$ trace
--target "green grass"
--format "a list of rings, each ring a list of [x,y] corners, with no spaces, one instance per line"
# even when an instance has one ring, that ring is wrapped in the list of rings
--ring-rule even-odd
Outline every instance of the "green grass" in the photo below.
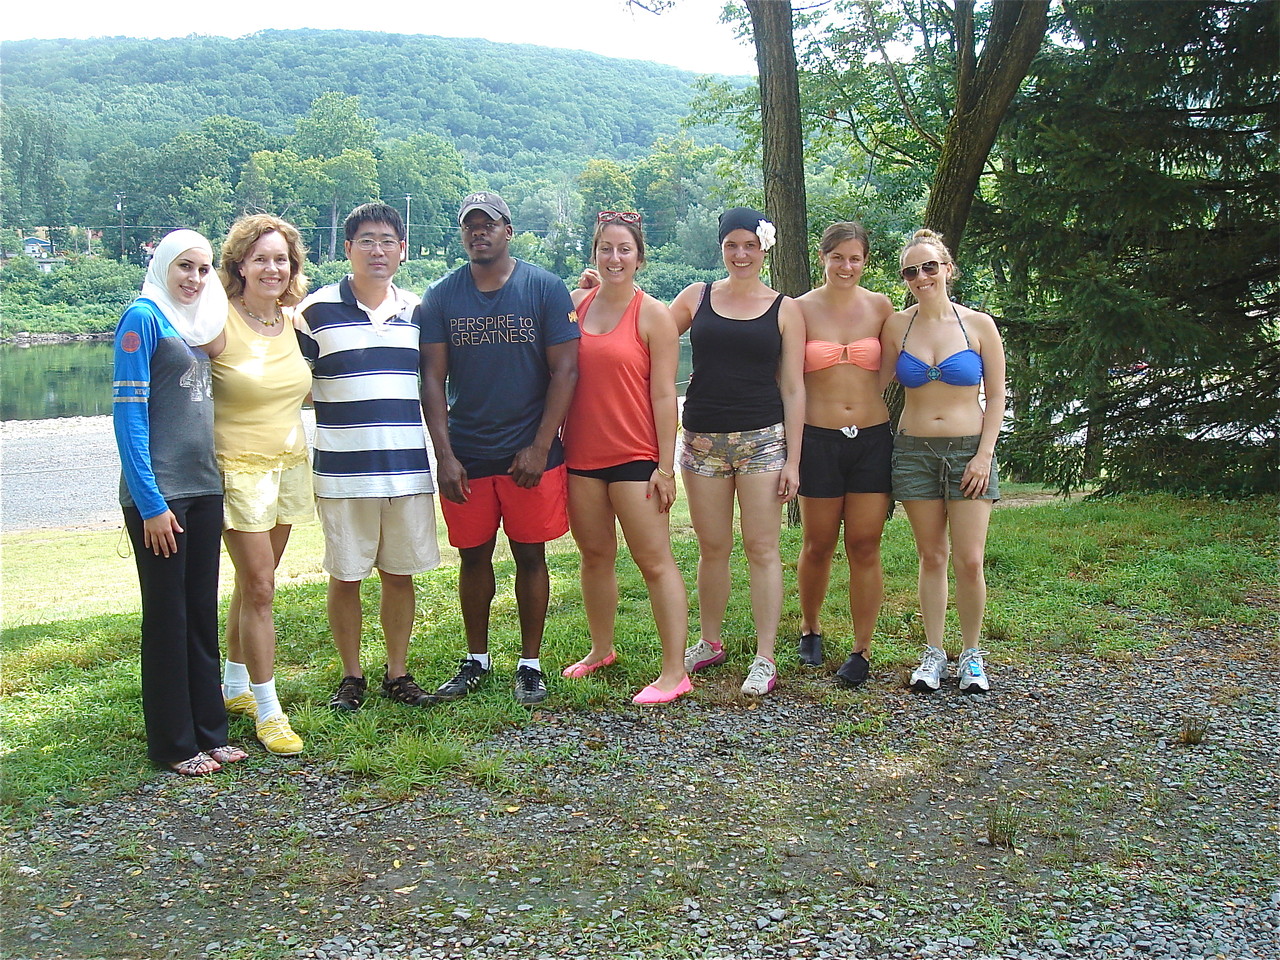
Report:
[[[1146,496],[1100,501],[1056,501],[994,513],[988,551],[987,646],[995,663],[1066,651],[1108,657],[1138,657],[1160,641],[1143,623],[1168,617],[1186,623],[1258,625],[1273,615],[1277,550],[1273,503],[1261,499],[1231,503]],[[9,535],[4,538],[4,608],[0,802],[9,821],[20,821],[49,804],[87,802],[128,790],[157,773],[146,760],[137,664],[137,587],[131,559],[116,556],[117,533],[60,532]],[[510,556],[499,553],[492,639],[496,677],[476,694],[446,707],[412,711],[373,695],[359,715],[337,717],[322,706],[342,672],[327,630],[318,528],[299,527],[285,557],[277,603],[279,691],[295,727],[307,742],[306,757],[366,778],[374,800],[409,796],[444,778],[467,778],[490,789],[518,792],[509,759],[483,743],[502,730],[530,722],[530,712],[513,703],[508,687],[519,645]],[[561,682],[558,668],[585,653],[587,631],[578,593],[576,552],[567,537],[549,550],[552,599],[543,654],[554,709],[632,710],[627,697],[659,672],[659,653],[643,582],[628,558],[621,558],[617,664],[580,683]],[[886,597],[873,650],[874,669],[905,667],[915,660],[921,638],[915,589],[915,556],[906,517],[899,511],[885,529]],[[456,565],[450,562],[418,580],[418,613],[410,667],[426,686],[452,674],[462,650]],[[793,578],[801,531],[787,528],[782,538],[787,584],[782,626],[782,673],[796,691],[845,714],[843,733],[873,738],[882,724],[875,688],[849,693],[804,680],[785,655],[800,618]],[[737,553],[725,635],[734,664],[746,662],[753,642],[745,560]],[[848,580],[837,557],[823,622],[833,658],[840,658],[852,632],[845,601]],[[377,623],[377,585],[373,579],[365,585],[365,670],[380,677],[383,649]],[[697,551],[682,500],[672,523],[677,559],[691,584]],[[736,697],[731,680],[709,682],[697,696],[712,704]],[[250,721],[233,719],[232,739],[253,741]],[[538,784],[525,782],[518,790],[536,794]],[[621,762],[602,753],[599,764]]]

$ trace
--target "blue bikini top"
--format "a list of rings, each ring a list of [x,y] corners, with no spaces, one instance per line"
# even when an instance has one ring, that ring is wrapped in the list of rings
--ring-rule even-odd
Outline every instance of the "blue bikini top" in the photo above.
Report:
[[[906,388],[917,388],[935,380],[954,386],[972,386],[980,383],[983,375],[983,362],[980,354],[973,350],[957,309],[953,303],[953,310],[966,341],[966,349],[956,352],[935,366],[928,365],[905,349],[906,338],[915,319],[913,315],[904,334],[895,369],[898,381]]]

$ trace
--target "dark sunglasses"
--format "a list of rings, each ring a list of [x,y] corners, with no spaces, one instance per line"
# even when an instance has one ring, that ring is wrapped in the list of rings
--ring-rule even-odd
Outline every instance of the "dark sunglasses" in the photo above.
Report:
[[[936,260],[929,260],[918,265],[914,265],[903,267],[900,272],[903,279],[909,281],[914,280],[922,269],[926,276],[935,276],[940,270],[942,263]]]
[[[641,222],[641,214],[634,212],[602,211],[597,214],[597,222],[602,224],[620,220],[626,223],[637,224]]]

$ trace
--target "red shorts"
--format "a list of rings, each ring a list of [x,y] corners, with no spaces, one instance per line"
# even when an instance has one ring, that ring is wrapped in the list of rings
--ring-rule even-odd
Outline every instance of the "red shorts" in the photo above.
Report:
[[[447,527],[449,543],[456,548],[465,549],[481,546],[496,536],[500,523],[509,539],[518,543],[544,543],[561,537],[568,531],[566,467],[562,464],[544,472],[538,485],[529,489],[517,485],[510,475],[502,474],[469,481],[470,493],[467,502],[459,504],[442,497],[439,501]]]

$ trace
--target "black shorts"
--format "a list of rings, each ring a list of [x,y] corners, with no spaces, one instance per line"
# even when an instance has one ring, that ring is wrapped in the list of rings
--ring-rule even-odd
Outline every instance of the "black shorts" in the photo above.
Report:
[[[607,483],[622,482],[648,482],[659,465],[656,461],[644,460],[637,460],[605,468],[593,470],[568,469],[569,475],[601,480]]]
[[[893,437],[889,423],[885,422],[857,430],[856,436],[850,437],[841,429],[820,428],[805,423],[802,442],[799,496],[813,498],[837,498],[853,493],[877,493],[890,494],[892,490],[891,460],[893,447]]]

